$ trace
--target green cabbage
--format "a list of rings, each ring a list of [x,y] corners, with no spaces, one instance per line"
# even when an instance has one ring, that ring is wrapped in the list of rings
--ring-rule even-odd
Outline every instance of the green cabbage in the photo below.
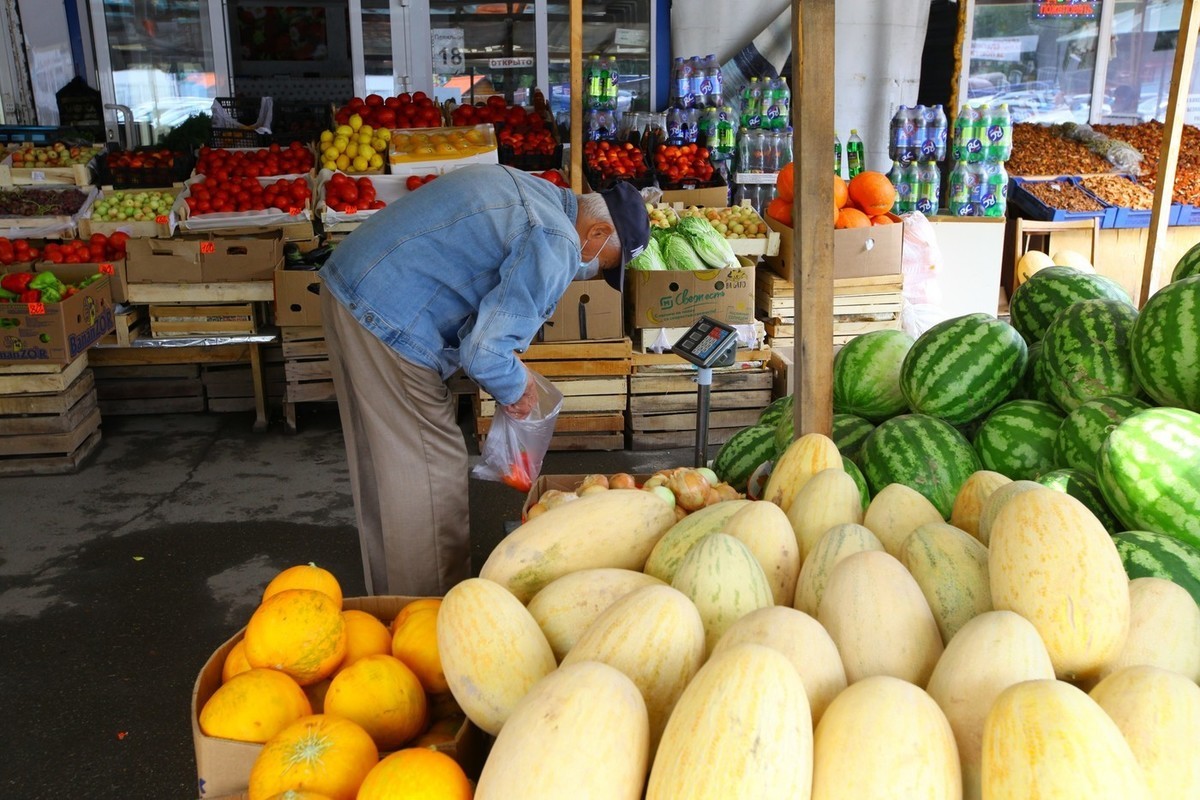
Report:
[[[649,271],[663,271],[667,269],[658,241],[652,236],[641,254],[630,261],[627,266],[631,269]]]
[[[663,251],[663,257],[669,270],[703,270],[707,268],[705,262],[699,257],[686,236],[677,234],[669,238]]]
[[[710,268],[721,268],[737,266],[736,256],[727,240],[705,219],[694,217],[683,217],[677,225],[676,231],[686,237],[699,259]]]

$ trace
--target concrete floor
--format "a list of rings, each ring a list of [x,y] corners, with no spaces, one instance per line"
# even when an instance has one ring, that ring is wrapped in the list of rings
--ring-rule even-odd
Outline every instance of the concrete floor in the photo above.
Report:
[[[197,793],[188,706],[194,679],[209,654],[247,621],[268,579],[285,566],[313,560],[335,572],[348,596],[363,594],[363,578],[341,433],[334,407],[304,406],[298,435],[284,435],[280,423],[261,436],[251,433],[251,416],[206,414],[105,418],[101,448],[76,476],[0,479],[4,522],[0,523],[0,685],[4,692],[4,758],[0,760],[0,797],[21,800],[48,798],[195,798]],[[518,518],[522,497],[501,484],[470,481],[472,549],[476,570],[503,534],[505,522]],[[653,470],[669,465],[690,463],[691,451],[640,453],[550,453],[544,474]]]

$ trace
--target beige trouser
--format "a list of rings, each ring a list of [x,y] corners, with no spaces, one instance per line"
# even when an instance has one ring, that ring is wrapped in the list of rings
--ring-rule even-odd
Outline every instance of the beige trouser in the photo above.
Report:
[[[456,583],[470,577],[467,452],[462,432],[457,424],[454,398],[437,372],[405,360],[359,324],[344,307],[327,292],[321,292],[324,325],[346,447],[368,594],[381,595],[441,596]]]

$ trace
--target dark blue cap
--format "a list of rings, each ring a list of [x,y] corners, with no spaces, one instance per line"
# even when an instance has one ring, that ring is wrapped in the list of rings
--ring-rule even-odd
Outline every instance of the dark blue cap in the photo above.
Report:
[[[625,265],[643,251],[650,239],[650,229],[649,220],[644,201],[638,189],[628,182],[622,181],[616,183],[613,187],[600,193],[604,199],[619,239],[621,250],[621,260],[619,268],[603,271],[604,277],[615,288],[620,289]]]

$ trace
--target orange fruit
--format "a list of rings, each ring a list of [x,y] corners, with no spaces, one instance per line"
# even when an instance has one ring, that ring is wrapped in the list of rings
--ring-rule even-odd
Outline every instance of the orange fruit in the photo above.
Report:
[[[236,675],[249,670],[252,668],[245,656],[245,644],[244,639],[236,643],[235,645],[227,655],[222,668],[222,683],[226,682]]]
[[[412,748],[394,752],[378,763],[365,778],[359,790],[357,800],[470,800],[473,796],[473,789],[466,775],[454,759],[442,753],[423,748]]]
[[[405,605],[393,620],[389,629],[394,634],[396,627],[402,623],[409,615],[417,611],[428,608],[439,609],[442,602],[442,598],[423,598],[412,601]]]
[[[834,175],[834,202],[837,209],[844,208],[849,198],[847,183],[839,175]]]
[[[873,216],[871,222],[873,226],[894,224],[894,220],[885,214]]]
[[[442,668],[437,641],[437,609],[425,608],[412,613],[398,625],[391,642],[391,654],[408,666],[419,679],[424,690],[430,694],[441,694],[450,691]]]
[[[426,724],[427,706],[425,694],[416,675],[399,660],[389,655],[370,655],[359,660],[334,676],[324,702],[325,712],[352,720],[366,730],[381,749],[390,750],[398,748],[417,736]]]
[[[252,669],[234,676],[218,688],[203,706],[199,715],[199,723],[202,731],[209,736],[248,742],[263,743],[295,721],[311,714],[311,705],[303,690],[293,679],[278,671],[266,669]]]
[[[767,215],[779,222],[790,227],[793,225],[793,200],[780,197],[776,197],[769,202],[767,209]]]
[[[244,639],[246,657],[251,666],[281,670],[294,678],[302,686],[315,683],[332,674],[341,663],[346,652],[346,629],[339,605],[328,595],[322,592],[304,589],[290,589],[274,595],[262,603],[252,616],[247,626]]]
[[[871,226],[871,220],[867,215],[857,209],[849,208],[844,208],[839,213],[835,226],[838,229],[869,227]]]
[[[330,715],[311,715],[299,719],[266,742],[255,761],[250,773],[248,795],[251,800],[263,800],[290,790],[304,791],[326,796],[332,800],[354,800],[360,785],[379,759],[378,748],[365,730],[350,720]]]
[[[776,179],[776,185],[778,196],[790,204],[794,198],[794,185],[793,162],[789,162],[780,169]]]
[[[282,591],[293,589],[308,589],[323,592],[336,600],[339,609],[341,608],[343,596],[340,584],[332,573],[312,563],[290,567],[282,571],[271,580],[264,591],[262,599],[264,602],[272,596]]]
[[[378,654],[390,654],[392,647],[392,637],[387,628],[379,619],[364,611],[351,609],[341,612],[346,625],[347,641],[346,653],[339,670],[367,655]]]
[[[865,171],[854,177],[848,185],[848,195],[860,209],[869,217],[883,214],[891,209],[895,201],[896,194],[895,189],[885,174],[877,172]]]

